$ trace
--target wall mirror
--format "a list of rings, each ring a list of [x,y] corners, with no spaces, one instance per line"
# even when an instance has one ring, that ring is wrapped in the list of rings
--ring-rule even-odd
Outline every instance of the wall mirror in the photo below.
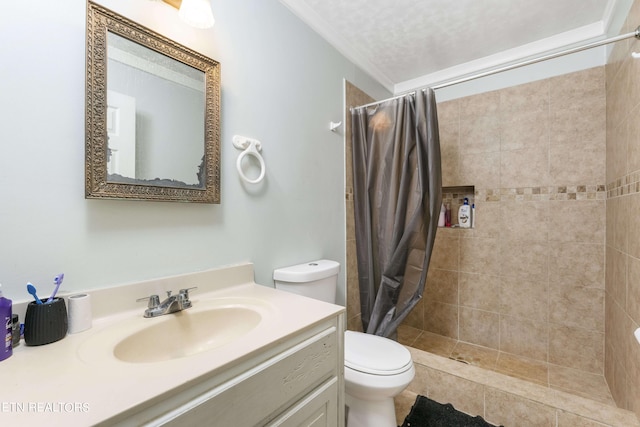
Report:
[[[220,67],[219,63],[148,29],[95,3],[87,2],[86,129],[85,198],[219,203],[220,149],[219,111],[220,107]]]

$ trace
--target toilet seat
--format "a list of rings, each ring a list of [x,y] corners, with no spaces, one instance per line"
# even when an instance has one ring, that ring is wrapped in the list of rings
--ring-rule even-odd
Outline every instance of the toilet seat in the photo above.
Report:
[[[403,346],[392,340],[374,335],[351,331],[345,331],[345,367],[367,374],[383,376],[396,375],[406,372],[412,368],[413,364],[410,352]]]

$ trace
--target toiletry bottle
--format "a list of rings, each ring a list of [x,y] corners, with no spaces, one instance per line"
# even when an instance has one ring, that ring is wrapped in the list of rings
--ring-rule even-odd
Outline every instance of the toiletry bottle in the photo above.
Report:
[[[17,314],[13,314],[12,317],[12,349],[17,347],[20,343],[20,328],[19,317]]]
[[[438,227],[444,227],[445,225],[445,214],[446,210],[444,204],[444,202],[441,206],[441,210],[439,216]]]
[[[445,227],[451,227],[451,211],[450,206],[447,202],[445,210]]]
[[[458,219],[459,227],[464,228],[470,228],[471,224],[471,216],[470,207],[468,202],[468,198],[464,198],[464,202],[462,206],[460,206],[458,215]]]
[[[12,301],[2,296],[2,292],[0,288],[0,320],[2,327],[0,328],[0,332],[2,335],[2,341],[0,351],[0,361],[9,358],[12,354]]]
[[[471,205],[471,228],[475,228],[475,203]]]

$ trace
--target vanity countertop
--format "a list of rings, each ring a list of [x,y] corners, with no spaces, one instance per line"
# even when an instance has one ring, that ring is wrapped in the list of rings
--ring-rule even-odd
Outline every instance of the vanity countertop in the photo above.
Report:
[[[276,346],[279,342],[301,330],[309,328],[344,311],[343,307],[318,301],[255,284],[253,280],[253,268],[250,263],[236,266],[138,283],[130,285],[91,292],[94,318],[92,328],[80,333],[67,335],[64,339],[47,345],[30,347],[21,342],[10,359],[0,362],[0,376],[2,383],[0,394],[0,425],[40,426],[88,426],[100,423],[140,405],[150,405],[201,379],[233,371],[246,359]],[[123,338],[140,325],[148,325],[178,313],[147,319],[143,318],[145,303],[135,303],[135,298],[191,286],[199,286],[191,293],[192,311],[214,300],[234,299],[258,300],[270,309],[268,324],[258,326],[238,339],[223,346],[183,357],[152,363],[132,363],[119,360],[112,352],[104,351],[122,326]],[[121,311],[111,311],[114,307],[120,307]],[[210,325],[213,329],[225,325]]]

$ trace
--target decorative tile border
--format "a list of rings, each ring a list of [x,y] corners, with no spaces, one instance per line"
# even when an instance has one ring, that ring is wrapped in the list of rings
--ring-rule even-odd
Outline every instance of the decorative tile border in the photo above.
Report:
[[[640,193],[640,171],[635,171],[620,178],[606,185],[607,193],[607,198],[611,198],[631,194]]]
[[[488,189],[476,189],[475,195],[476,200],[489,202],[510,201],[533,201],[556,200],[605,200],[607,195],[605,185],[573,185],[569,186],[550,186]]]
[[[474,197],[468,193],[443,191],[443,202],[462,204],[463,197],[472,197],[477,201],[491,202],[510,201],[533,201],[556,200],[602,200],[619,195],[640,192],[640,171],[635,174],[637,179],[635,181],[622,184],[625,180],[621,178],[614,183],[606,185],[585,185],[528,187],[483,189],[475,189]],[[353,189],[347,189],[345,196],[347,201],[353,201]]]

